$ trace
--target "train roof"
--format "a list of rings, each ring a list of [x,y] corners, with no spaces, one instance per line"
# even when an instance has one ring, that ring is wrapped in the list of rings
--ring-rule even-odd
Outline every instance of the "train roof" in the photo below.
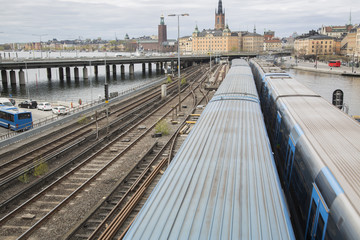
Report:
[[[246,66],[248,67],[249,65],[246,60],[242,59],[233,59],[232,62],[232,67],[237,66]]]
[[[250,68],[240,65],[238,66],[232,66],[230,71],[226,76],[227,81],[223,81],[223,82],[218,89],[214,96],[214,98],[221,96],[247,96],[258,99],[258,95],[252,73]]]
[[[285,204],[264,123],[259,102],[234,99],[220,99],[210,101],[197,123],[183,144],[169,167],[140,212],[126,235],[125,239],[273,239],[293,239],[294,235]],[[237,80],[227,76],[223,83]]]
[[[322,98],[316,97],[311,98],[307,97],[302,99],[286,98],[280,99],[285,103],[290,114],[295,117],[305,136],[311,144],[314,150],[335,177],[344,191],[345,195],[347,195],[354,208],[360,213],[360,148],[360,125],[354,120]]]
[[[313,151],[330,170],[342,188],[354,208],[360,214],[360,140],[360,125],[355,120],[297,81],[293,78],[289,79],[279,77],[267,78],[268,83],[274,88],[275,98],[284,106],[291,116],[299,125],[306,138],[312,146]],[[257,62],[262,65],[264,62]]]

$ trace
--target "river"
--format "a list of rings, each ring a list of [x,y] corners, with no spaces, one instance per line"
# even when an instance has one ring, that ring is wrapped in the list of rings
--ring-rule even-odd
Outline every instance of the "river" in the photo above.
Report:
[[[77,102],[80,98],[84,103],[104,96],[105,72],[105,66],[98,66],[99,73],[97,79],[94,75],[94,68],[87,65],[89,77],[88,81],[83,79],[82,68],[79,68],[80,79],[74,80],[74,68],[71,68],[71,80],[59,80],[59,68],[52,68],[52,79],[48,81],[46,69],[29,69],[25,71],[26,86],[20,86],[18,80],[16,87],[9,84],[6,89],[0,83],[1,96],[26,99],[31,99],[41,101],[58,101]],[[141,64],[134,64],[135,75],[131,78],[129,74],[129,65],[125,64],[125,75],[121,77],[120,70],[120,65],[117,65],[117,74],[115,78],[112,73],[112,65],[110,68],[111,73],[110,77],[107,81],[109,85],[109,93],[114,92],[123,92],[165,76],[163,74],[156,74],[155,65],[152,66],[152,74],[149,74],[148,70],[143,74]],[[130,53],[111,53],[97,52],[90,53],[86,52],[27,52],[0,52],[4,60],[11,58],[17,58],[17,61],[30,60],[34,58],[46,57],[51,56],[51,58],[98,57],[115,57],[115,54],[120,54],[124,56],[130,56]],[[18,79],[18,71],[16,71],[16,76]]]
[[[302,83],[331,103],[332,101],[332,95],[335,90],[340,89],[344,92],[344,102],[349,108],[348,114],[352,116],[355,115],[360,115],[360,77],[351,77],[339,75],[335,75],[322,73],[311,72],[300,70],[291,69],[287,71],[294,77],[294,78]]]

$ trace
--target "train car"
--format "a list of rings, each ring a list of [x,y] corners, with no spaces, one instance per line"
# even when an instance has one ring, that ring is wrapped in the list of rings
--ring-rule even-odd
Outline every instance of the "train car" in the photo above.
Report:
[[[1,107],[0,110],[0,126],[16,131],[22,130],[26,130],[32,128],[32,116],[31,112],[27,111],[22,111],[15,107]]]
[[[173,160],[149,198],[139,213],[124,239],[294,239],[294,235],[284,196],[281,188],[280,183],[266,131],[251,69],[245,60],[233,60],[232,66],[215,95],[208,104],[191,132],[177,153]]]
[[[291,213],[295,234],[300,239],[360,239],[360,231],[360,124],[318,95],[272,64],[259,60],[251,60],[250,62],[258,90],[262,100],[261,104],[270,139],[274,152],[275,160],[287,199]]]

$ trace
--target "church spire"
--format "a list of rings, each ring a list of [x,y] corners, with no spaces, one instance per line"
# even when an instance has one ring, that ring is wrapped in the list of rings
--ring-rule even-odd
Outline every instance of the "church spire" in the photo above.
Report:
[[[223,14],[222,3],[222,2],[223,1],[219,0],[218,7],[218,13],[216,14]]]
[[[222,2],[223,1],[219,0],[218,5],[218,7],[217,12],[215,8],[215,29],[218,30],[223,30],[225,27],[225,11],[223,9]]]

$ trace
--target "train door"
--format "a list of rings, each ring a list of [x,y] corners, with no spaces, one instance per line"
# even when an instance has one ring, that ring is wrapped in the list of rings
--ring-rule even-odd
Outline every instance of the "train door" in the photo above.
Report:
[[[292,138],[292,136],[289,137],[288,145],[286,153],[285,167],[284,171],[285,175],[284,178],[286,187],[289,188],[291,177],[292,169],[294,160],[295,152],[295,144]]]
[[[312,193],[307,222],[305,235],[305,239],[308,240],[323,240],[325,236],[325,233],[328,219],[329,211],[329,210],[320,192],[315,183],[313,183],[313,188]]]

